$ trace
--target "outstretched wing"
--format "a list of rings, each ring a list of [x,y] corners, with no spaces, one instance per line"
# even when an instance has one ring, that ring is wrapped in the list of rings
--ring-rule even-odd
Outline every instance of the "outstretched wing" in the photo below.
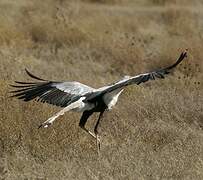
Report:
[[[77,82],[58,82],[45,80],[38,77],[32,74],[26,69],[26,73],[32,78],[36,80],[40,80],[37,82],[25,82],[15,81],[16,85],[10,85],[15,88],[17,89],[10,92],[13,93],[12,97],[16,97],[25,101],[29,101],[35,99],[38,101],[47,103],[62,107],[66,106],[72,102],[76,101],[82,96],[87,93],[91,93],[95,89],[81,83]]]
[[[108,93],[120,88],[122,88],[129,85],[136,84],[138,85],[145,82],[149,80],[154,80],[157,78],[164,78],[166,74],[170,73],[171,69],[175,68],[186,56],[187,58],[187,50],[185,50],[185,51],[181,53],[177,61],[172,65],[165,68],[154,71],[147,73],[141,74],[136,76],[130,77],[125,78],[113,84],[102,88],[97,90],[97,91],[86,94],[87,98],[86,97],[85,101],[91,101],[95,98],[99,96],[101,96],[105,94],[106,93]]]

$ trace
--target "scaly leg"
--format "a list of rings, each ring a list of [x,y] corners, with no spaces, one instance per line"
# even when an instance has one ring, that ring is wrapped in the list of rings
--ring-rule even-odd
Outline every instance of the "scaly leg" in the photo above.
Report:
[[[98,119],[94,129],[94,132],[96,136],[96,140],[98,152],[98,155],[101,147],[100,140],[98,133],[98,129],[97,131],[98,128],[98,124],[99,125],[101,118],[102,120],[103,114],[105,111],[104,109],[103,111],[101,111]]]
[[[80,127],[93,137],[96,138],[95,134],[85,128],[85,125],[88,119],[93,113],[93,111],[84,111],[80,120],[79,125]]]

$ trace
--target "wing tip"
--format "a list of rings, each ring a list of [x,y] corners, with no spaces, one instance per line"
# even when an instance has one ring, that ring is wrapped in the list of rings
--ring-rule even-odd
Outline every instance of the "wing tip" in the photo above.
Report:
[[[182,53],[183,57],[184,58],[188,57],[188,51],[189,51],[187,47]]]
[[[166,71],[167,71],[174,68],[179,64],[186,58],[188,57],[188,48],[187,48],[183,51],[182,51],[179,57],[176,62],[172,65],[164,69]]]

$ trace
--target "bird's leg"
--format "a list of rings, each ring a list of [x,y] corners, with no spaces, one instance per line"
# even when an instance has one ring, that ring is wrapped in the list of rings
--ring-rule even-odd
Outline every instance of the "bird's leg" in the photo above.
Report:
[[[106,110],[104,110],[100,112],[99,117],[95,126],[94,131],[96,137],[96,141],[98,152],[99,153],[101,145],[100,144],[100,139],[98,133],[98,126],[100,122],[100,121],[102,118],[105,111]]]
[[[56,119],[57,118],[62,115],[66,112],[79,106],[82,100],[79,99],[79,100],[71,104],[60,111],[53,116],[51,117],[46,121],[42,123],[39,127],[39,128],[43,127],[46,128],[50,126]]]
[[[95,134],[90,131],[89,130],[85,128],[85,125],[88,119],[93,113],[93,111],[84,111],[80,120],[79,125],[80,127],[93,137],[96,138]]]

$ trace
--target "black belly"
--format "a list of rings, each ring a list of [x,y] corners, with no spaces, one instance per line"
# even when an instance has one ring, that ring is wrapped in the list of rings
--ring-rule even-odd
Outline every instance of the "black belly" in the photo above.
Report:
[[[108,108],[108,107],[104,102],[102,98],[98,98],[100,99],[96,99],[96,101],[94,102],[96,106],[94,106],[96,107],[92,109],[92,111],[97,112],[101,112]]]

